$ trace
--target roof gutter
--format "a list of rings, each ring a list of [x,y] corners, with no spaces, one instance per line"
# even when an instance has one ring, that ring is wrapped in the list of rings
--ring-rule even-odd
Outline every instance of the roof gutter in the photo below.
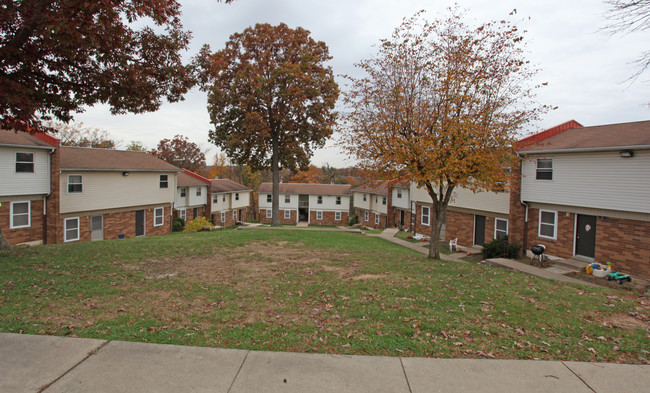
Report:
[[[51,150],[55,148],[51,146],[26,145],[20,145],[14,144],[0,143],[0,147],[18,148],[31,149]]]
[[[539,150],[521,151],[517,152],[517,155],[522,156],[529,154],[561,153],[584,152],[595,152],[608,151],[631,150],[641,150],[650,149],[650,145],[632,145],[630,146],[610,146],[604,147],[582,148],[555,149]]]
[[[119,169],[100,169],[78,168],[60,168],[61,171],[74,171],[97,172],[158,172],[162,173],[177,172],[183,172],[180,170],[176,170],[146,169],[131,169],[127,168]]]

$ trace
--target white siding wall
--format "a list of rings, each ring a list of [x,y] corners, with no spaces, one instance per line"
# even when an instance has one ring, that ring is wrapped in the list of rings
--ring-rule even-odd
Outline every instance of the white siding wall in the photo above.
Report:
[[[189,203],[189,206],[198,206],[207,204],[207,192],[208,188],[206,184],[206,186],[193,186],[189,187],[189,192],[187,195]],[[201,189],[201,195],[197,197],[196,193],[199,188]]]
[[[270,194],[264,193],[260,193],[259,196],[259,202],[258,204],[260,209],[268,209],[272,207],[272,202],[267,202],[267,195],[271,195]],[[282,205],[284,198],[282,193],[281,196],[280,201],[280,205],[282,208]],[[293,199],[298,200],[298,195],[292,195],[291,197],[293,203]]]
[[[350,204],[350,200],[349,196],[340,196],[341,200],[341,204],[339,205],[336,204],[336,196],[328,195],[322,195],[322,204],[317,204],[318,195],[309,195],[309,207],[310,211],[315,211],[319,210],[328,211],[348,211]]]
[[[191,207],[206,205],[208,201],[207,202],[207,198],[208,186],[192,186],[178,187],[176,192],[175,205],[175,209],[181,209]],[[182,187],[186,189],[186,196],[181,198],[181,191]],[[201,195],[196,197],[196,190],[201,187]]]
[[[211,207],[212,213],[214,213],[225,210],[231,210],[231,193],[222,193],[216,194],[212,193],[212,203]],[[215,195],[218,201],[214,202]],[[225,201],[223,200],[225,194]]]
[[[175,172],[168,173],[168,188],[162,190],[159,186],[159,176],[164,173],[130,172],[129,176],[123,176],[121,172],[65,172],[60,173],[60,200],[61,213],[79,212],[93,210],[99,210],[156,204],[173,203],[176,191],[175,180]],[[83,193],[68,194],[68,175],[83,175]]]
[[[392,189],[392,205],[395,207],[403,209],[409,209],[410,207],[409,190],[407,189],[400,188],[400,189],[402,193],[402,197],[400,198],[397,197],[397,188]]]
[[[473,193],[472,191],[462,188],[456,188],[449,206],[454,207],[476,210],[505,214],[509,214],[509,209],[510,193],[481,192]],[[410,189],[412,200],[419,202],[433,203],[427,191],[423,188],[419,188],[413,182]]]
[[[328,195],[322,195],[323,200],[323,204],[317,204],[318,195],[313,195],[309,195],[309,209],[315,211],[319,210],[328,211],[349,211],[350,203],[350,196],[341,195],[341,205],[336,204],[336,196]],[[280,194],[279,206],[280,210],[287,209],[298,209],[299,198],[299,194],[291,194],[291,199],[290,204],[286,204],[284,201],[285,194]],[[259,196],[259,209],[270,209],[273,205],[269,202],[267,202],[267,194],[261,193]]]
[[[353,192],[354,197],[353,200],[354,209],[355,208],[366,210],[370,210],[372,195],[366,193],[360,192]],[[367,199],[364,203],[363,198],[364,193],[366,195]]]
[[[0,147],[0,195],[4,196],[17,195],[40,194],[46,194],[50,192],[49,171],[49,151],[40,149],[29,149]],[[34,173],[15,173],[16,152],[34,153]]]
[[[543,156],[530,156],[525,159],[522,166],[522,197],[524,201],[624,211],[650,213],[650,150],[634,151],[634,158],[620,158],[619,151],[547,155],[542,158],[553,158],[553,180],[536,180],[536,159]]]
[[[250,192],[248,191],[237,191],[239,192],[234,192],[230,195],[232,195],[232,205],[233,209],[237,209],[247,207],[250,205]],[[238,193],[239,195],[239,200],[235,200],[235,194]]]
[[[285,198],[287,194],[280,194],[279,206],[281,210],[286,209],[290,209],[295,210],[299,208],[299,195],[297,194],[288,194],[290,198],[290,199],[289,203],[285,203]],[[263,203],[264,201],[265,206],[267,205],[266,200],[266,195],[265,193]],[[269,209],[271,205],[272,204],[268,204]]]

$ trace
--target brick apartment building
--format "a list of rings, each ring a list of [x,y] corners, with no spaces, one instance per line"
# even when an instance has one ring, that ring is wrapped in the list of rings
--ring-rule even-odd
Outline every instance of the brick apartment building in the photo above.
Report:
[[[312,225],[347,225],[349,221],[351,186],[342,184],[315,184],[293,183],[280,183],[279,188],[280,199],[279,205],[280,222],[284,224],[296,224],[300,222],[306,222]],[[272,222],[272,183],[262,183],[258,189],[260,222]]]

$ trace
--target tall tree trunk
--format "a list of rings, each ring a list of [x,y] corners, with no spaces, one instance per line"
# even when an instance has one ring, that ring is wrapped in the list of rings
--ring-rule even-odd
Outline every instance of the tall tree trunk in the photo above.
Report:
[[[279,138],[277,134],[273,136],[272,147],[272,205],[272,215],[271,226],[280,226],[279,217],[279,151]]]
[[[440,259],[440,254],[438,246],[443,215],[440,212],[439,204],[435,198],[434,203],[431,212],[431,233],[429,251],[428,258],[433,259]]]
[[[4,237],[4,236],[1,229],[0,230],[0,250],[8,250],[11,248],[10,246]]]

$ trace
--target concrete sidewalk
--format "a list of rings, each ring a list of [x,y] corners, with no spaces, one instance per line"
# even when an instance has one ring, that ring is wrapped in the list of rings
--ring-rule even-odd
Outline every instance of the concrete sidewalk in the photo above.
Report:
[[[650,366],[549,361],[404,358],[268,352],[179,346],[85,339],[0,333],[0,393],[23,392],[93,392],[97,393],[120,392],[315,392],[503,392],[576,392],[643,392],[650,386]]]
[[[521,263],[513,260],[500,258],[486,260],[486,262],[491,265],[503,267],[544,278],[588,286],[596,286],[595,284],[566,276],[548,269],[545,269]],[[424,254],[428,256],[428,248],[422,246],[423,244],[410,242],[394,237],[398,230],[394,228],[386,229],[379,235],[374,235],[391,242]],[[466,252],[454,253],[447,255],[441,255],[442,259],[467,263],[460,258],[466,255],[467,250],[472,251],[472,249],[468,249],[464,247],[460,246],[461,250]]]

